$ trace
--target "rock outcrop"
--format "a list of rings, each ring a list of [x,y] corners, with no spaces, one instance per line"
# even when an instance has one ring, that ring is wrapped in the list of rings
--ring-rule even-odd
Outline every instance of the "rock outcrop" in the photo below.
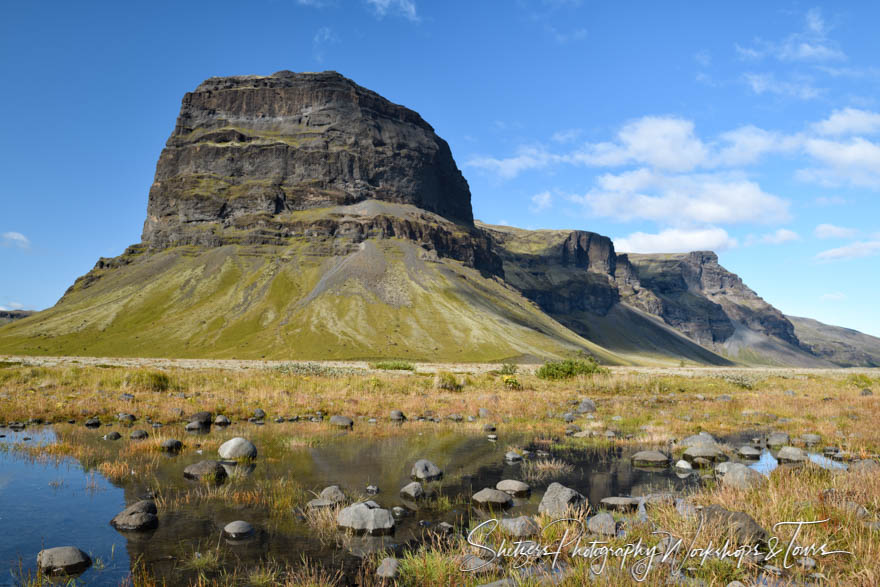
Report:
[[[655,305],[647,306],[637,299],[632,300],[633,305],[640,306],[646,311],[657,314],[674,327],[705,346],[726,342],[735,332],[738,325],[796,346],[798,342],[793,326],[781,312],[767,303],[743,283],[742,279],[719,265],[717,255],[710,251],[697,251],[685,254],[635,254],[627,256],[634,267],[639,283],[654,294],[660,301],[659,313]]]
[[[412,205],[469,226],[473,220],[468,185],[456,165],[446,144],[416,112],[392,103],[335,72],[301,73],[282,71],[270,76],[240,76],[209,79],[184,96],[178,122],[160,157],[150,195],[142,241],[160,249],[190,240],[190,224],[219,223],[229,228],[243,222],[253,225],[288,212],[348,205],[371,199]]]
[[[15,310],[0,310],[0,325],[25,318],[33,314],[33,311]]]

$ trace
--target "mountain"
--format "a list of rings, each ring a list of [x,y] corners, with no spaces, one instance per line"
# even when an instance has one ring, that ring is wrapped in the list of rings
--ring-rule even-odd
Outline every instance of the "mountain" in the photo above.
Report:
[[[77,280],[54,307],[0,329],[0,352],[34,354],[333,359],[400,357],[416,360],[483,361],[565,356],[586,351],[609,363],[627,362],[560,325],[504,281],[500,261],[485,234],[474,226],[468,185],[454,162],[448,146],[417,113],[389,101],[333,72],[296,74],[284,71],[268,76],[211,78],[184,96],[177,123],[159,159],[141,241],[114,259],[101,258],[90,272]]]
[[[299,73],[284,71],[272,75],[211,78],[184,96],[177,122],[157,164],[141,240],[116,258],[100,258],[93,269],[76,281],[54,307],[0,327],[0,352],[14,354],[302,359],[371,359],[389,357],[426,361],[540,360],[588,353],[609,364],[759,364],[822,366],[875,360],[872,340],[791,321],[718,264],[715,253],[618,255],[610,238],[588,231],[531,231],[474,222],[469,188],[447,145],[416,112],[393,103],[335,72]]]
[[[29,316],[34,313],[32,311],[18,310],[0,310],[0,325],[25,318]]]
[[[794,325],[795,333],[803,347],[809,350],[812,354],[823,358],[840,366],[875,368],[880,367],[880,338],[867,335],[852,329],[829,325],[807,318],[787,316],[788,320]]]

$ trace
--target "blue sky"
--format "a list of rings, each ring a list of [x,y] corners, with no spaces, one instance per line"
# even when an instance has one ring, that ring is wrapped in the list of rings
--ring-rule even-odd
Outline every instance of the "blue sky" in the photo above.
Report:
[[[90,3],[50,2],[8,4],[0,24],[3,130],[0,134],[0,307],[41,309],[53,305],[77,276],[86,273],[100,256],[114,256],[139,239],[156,160],[173,127],[183,94],[209,76],[332,69],[422,114],[449,143],[472,191],[476,218],[531,228],[579,228],[613,236],[620,251],[717,250],[723,264],[780,310],[880,335],[880,313],[876,308],[880,254],[880,54],[876,29],[880,7],[872,3],[663,2],[603,3],[572,0],[473,2],[410,0],[256,0],[249,2],[210,2]]]

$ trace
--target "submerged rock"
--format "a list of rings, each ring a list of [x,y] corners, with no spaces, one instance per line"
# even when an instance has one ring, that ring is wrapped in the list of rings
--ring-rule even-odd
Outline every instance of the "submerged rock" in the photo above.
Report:
[[[540,526],[535,519],[529,516],[521,516],[514,518],[501,518],[500,525],[503,530],[512,536],[520,538],[534,536],[539,534],[541,530]]]
[[[336,485],[331,485],[323,489],[319,495],[319,497],[308,502],[307,506],[311,509],[327,507],[332,507],[345,502],[346,499],[344,494],[340,488]]]
[[[762,451],[754,447],[748,445],[744,445],[738,450],[738,454],[743,458],[754,459],[760,458]]]
[[[37,564],[43,574],[50,575],[75,575],[81,573],[90,567],[92,562],[89,556],[84,552],[78,548],[71,546],[62,546],[41,550],[37,556]]]
[[[329,423],[334,426],[339,428],[348,429],[353,429],[354,421],[349,417],[339,415],[335,415],[330,418]]]
[[[423,498],[425,494],[422,484],[416,480],[404,486],[400,491],[400,495],[406,499],[416,501]]]
[[[218,452],[219,456],[224,459],[235,460],[252,460],[257,458],[257,449],[255,445],[247,439],[240,437],[235,437],[225,442],[219,447]]]
[[[163,441],[160,447],[162,451],[167,452],[174,453],[178,452],[182,449],[183,445],[181,441],[174,439],[168,439]]]
[[[211,412],[205,411],[200,411],[190,416],[189,421],[190,423],[194,423],[203,426],[201,427],[211,426],[212,416]]]
[[[223,530],[226,536],[233,539],[240,539],[245,538],[253,534],[254,530],[253,526],[248,522],[239,520],[228,523]]]
[[[143,430],[135,430],[131,432],[130,437],[131,440],[142,440],[148,438],[149,434]]]
[[[228,477],[225,469],[220,462],[209,460],[205,460],[188,466],[184,470],[184,477],[191,479],[221,483]]]
[[[635,466],[648,467],[664,467],[668,465],[670,460],[668,456],[660,451],[652,450],[646,450],[635,453],[631,458],[632,464]]]
[[[505,508],[510,507],[513,503],[512,497],[506,492],[490,488],[484,488],[473,495],[472,500],[479,506],[495,508]]]
[[[767,441],[767,445],[771,447],[777,447],[787,445],[790,443],[790,438],[788,434],[783,432],[773,432],[768,436]]]
[[[799,448],[791,446],[785,446],[780,449],[777,454],[776,457],[778,461],[786,463],[796,463],[805,462],[808,458],[806,454]]]
[[[626,497],[615,497],[607,497],[600,500],[600,506],[609,510],[621,512],[630,512],[636,510],[640,501],[638,498]]]
[[[555,516],[565,515],[572,509],[580,509],[588,506],[588,501],[586,497],[580,493],[557,482],[550,484],[544,494],[538,508],[539,513]]]
[[[439,480],[443,475],[442,471],[433,463],[425,459],[419,459],[413,466],[411,472],[411,477],[417,480],[426,481],[432,481]]]
[[[725,460],[724,452],[716,445],[708,444],[696,444],[689,447],[683,454],[684,458],[693,464],[695,464],[698,459],[703,459],[710,462],[715,462]]]
[[[530,486],[522,481],[509,479],[500,481],[496,485],[496,489],[507,493],[515,497],[525,497],[529,495],[531,490]]]
[[[366,533],[372,535],[392,534],[395,525],[393,515],[387,510],[382,508],[375,501],[366,501],[349,506],[341,510],[337,516],[337,523],[340,527],[361,533]]]
[[[151,500],[142,500],[128,507],[113,518],[110,523],[116,529],[122,531],[142,531],[156,528],[158,525],[157,509],[155,503]]]

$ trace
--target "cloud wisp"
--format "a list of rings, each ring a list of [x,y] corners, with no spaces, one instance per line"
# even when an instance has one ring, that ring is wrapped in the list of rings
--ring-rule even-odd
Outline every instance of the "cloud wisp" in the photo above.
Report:
[[[412,22],[420,22],[416,4],[414,0],[366,0],[366,3],[371,7],[378,18],[383,18],[388,15],[393,15],[400,16]]]
[[[6,232],[0,235],[0,244],[7,247],[14,247],[22,249],[29,249],[31,244],[29,239],[24,235],[22,233],[9,231],[11,232]]]
[[[817,254],[815,260],[826,262],[871,257],[880,254],[880,239],[876,240],[860,241],[844,246],[823,251]]]
[[[626,237],[613,239],[616,251],[634,253],[679,253],[700,250],[712,250],[717,251],[729,249],[738,246],[738,241],[729,235],[725,229],[715,227],[698,229],[667,229],[655,234],[640,232],[633,233]]]

